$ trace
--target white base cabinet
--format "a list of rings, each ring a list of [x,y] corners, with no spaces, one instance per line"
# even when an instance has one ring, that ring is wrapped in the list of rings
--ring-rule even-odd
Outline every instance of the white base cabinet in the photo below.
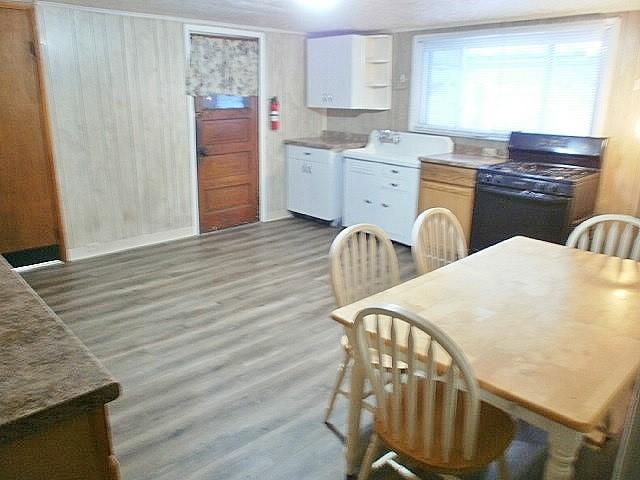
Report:
[[[408,245],[411,245],[411,232],[417,212],[420,172],[419,168],[413,168],[348,158],[344,158],[344,187],[345,195],[342,222],[344,226],[348,226],[360,223],[371,223],[379,226],[384,229],[392,240]]]
[[[287,207],[290,211],[329,221],[339,221],[342,209],[342,157],[340,153],[328,150],[289,145],[287,149],[287,176],[288,194]]]

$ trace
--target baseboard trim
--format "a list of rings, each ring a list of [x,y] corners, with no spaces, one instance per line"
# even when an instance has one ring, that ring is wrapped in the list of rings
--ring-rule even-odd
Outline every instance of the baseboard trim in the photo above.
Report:
[[[18,273],[23,273],[32,271],[51,266],[64,264],[64,262],[60,260],[54,260],[52,261],[42,262],[36,264],[18,267],[13,268],[13,272],[14,271]]]
[[[99,256],[131,249],[170,241],[188,237],[194,236],[193,229],[191,226],[172,230],[147,234],[135,237],[118,240],[106,243],[93,244],[81,247],[72,248],[68,250],[68,260],[72,261]]]
[[[284,209],[282,210],[277,210],[269,213],[266,219],[260,221],[267,222],[274,221],[292,217],[292,215],[288,210]]]

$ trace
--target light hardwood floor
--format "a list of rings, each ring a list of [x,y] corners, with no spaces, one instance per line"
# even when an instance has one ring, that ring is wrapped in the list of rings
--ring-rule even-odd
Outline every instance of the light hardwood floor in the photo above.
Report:
[[[30,272],[24,277],[121,382],[124,395],[111,404],[115,449],[121,463],[124,480],[342,479],[344,464],[341,442],[322,423],[323,412],[341,353],[339,347],[340,327],[327,316],[335,306],[328,282],[328,250],[337,230],[314,222],[295,218],[270,223],[249,225],[207,235]],[[514,443],[509,456],[522,462],[539,453],[540,443]],[[409,248],[397,246],[403,280],[414,276]],[[337,424],[345,418],[346,401],[339,399],[334,418]],[[399,478],[380,473],[375,478]]]
[[[328,248],[337,230],[309,221],[295,219],[251,225],[194,238],[82,261],[25,274],[25,278],[122,383],[123,396],[111,405],[115,448],[122,465],[124,479],[340,478],[344,467],[340,442],[322,423],[322,414],[340,355],[339,340],[341,329],[327,315],[335,307],[328,281]],[[405,278],[412,274],[410,250],[398,246]],[[345,401],[338,406],[337,420],[344,416]]]

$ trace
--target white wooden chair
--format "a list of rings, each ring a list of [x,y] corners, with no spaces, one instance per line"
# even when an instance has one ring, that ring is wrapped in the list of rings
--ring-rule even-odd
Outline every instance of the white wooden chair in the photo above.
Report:
[[[508,470],[503,456],[515,433],[515,424],[508,414],[480,400],[480,390],[472,368],[463,353],[446,333],[420,316],[393,305],[365,308],[357,314],[354,325],[357,341],[353,348],[365,367],[377,401],[374,430],[357,480],[367,480],[380,447],[384,446],[392,450],[392,459],[407,466],[442,474],[456,475],[480,470],[493,461],[498,459],[501,478],[508,478]],[[390,369],[381,369],[370,360],[373,350],[390,356],[392,364]],[[401,361],[408,365],[403,373],[398,367]]]
[[[593,217],[579,224],[569,236],[565,245],[570,247],[622,258],[640,261],[640,219],[627,215],[606,214]]]
[[[337,306],[340,307],[387,289],[400,283],[399,265],[395,250],[385,231],[376,225],[366,224],[358,224],[345,229],[334,239],[329,253],[331,282]],[[339,366],[335,384],[326,409],[324,421],[328,422],[334,407],[337,395],[349,396],[349,392],[342,387],[345,375],[353,360],[351,346],[346,335],[342,335],[341,342],[344,352],[344,358]],[[367,409],[374,410],[368,403],[362,403]]]
[[[566,243],[568,247],[576,248],[601,254],[640,261],[640,219],[629,215],[606,214],[593,217],[579,224],[569,236]],[[624,421],[631,397],[631,392],[627,391],[622,393],[606,416],[602,423],[586,437],[586,441],[600,447],[609,438],[616,438],[620,436],[624,427]]]
[[[414,223],[412,234],[412,254],[415,266],[419,274],[424,274],[467,256],[468,251],[463,230],[456,216],[449,209],[437,207],[426,210],[420,214]]]

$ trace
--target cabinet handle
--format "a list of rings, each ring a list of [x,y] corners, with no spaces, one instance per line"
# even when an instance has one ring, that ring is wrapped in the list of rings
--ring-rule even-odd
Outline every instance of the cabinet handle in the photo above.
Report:
[[[399,172],[400,171],[396,169],[392,169],[391,172],[395,174],[398,174]]]
[[[304,152],[304,155],[308,155],[307,156],[312,154],[309,152]]]
[[[388,208],[389,206],[388,204],[384,203],[382,203],[381,206],[385,208]]]
[[[364,202],[368,204],[372,204],[373,202],[371,200],[365,199]]]
[[[394,187],[398,187],[398,184],[396,183],[390,183],[390,186]]]

